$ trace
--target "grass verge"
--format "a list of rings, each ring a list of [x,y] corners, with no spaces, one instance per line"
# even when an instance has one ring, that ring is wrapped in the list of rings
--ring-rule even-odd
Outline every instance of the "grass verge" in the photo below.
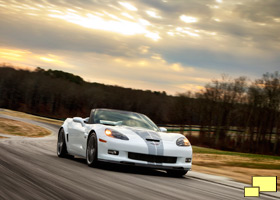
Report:
[[[44,122],[57,125],[62,125],[63,121],[54,119],[47,118],[38,116],[25,113],[17,111],[15,111],[7,109],[0,109],[0,114],[9,115],[9,116],[25,118],[34,120],[40,122]]]
[[[235,152],[219,150],[209,148],[194,146],[192,146],[195,153],[210,154],[223,155],[238,156],[243,157],[255,159],[255,160],[270,159],[280,160],[280,156],[275,156],[265,155],[257,154],[245,153]]]
[[[41,127],[27,123],[19,121],[3,118],[0,117],[0,133],[11,135],[19,136],[34,137],[42,137],[51,134],[51,132]],[[6,138],[2,136],[1,138]]]
[[[244,153],[224,151],[207,148],[201,147],[193,146],[193,170],[196,171],[209,174],[225,176],[244,183],[251,184],[251,176],[275,176],[280,177],[280,156],[270,156],[255,154]],[[280,181],[278,181],[277,185],[278,191],[280,188]]]

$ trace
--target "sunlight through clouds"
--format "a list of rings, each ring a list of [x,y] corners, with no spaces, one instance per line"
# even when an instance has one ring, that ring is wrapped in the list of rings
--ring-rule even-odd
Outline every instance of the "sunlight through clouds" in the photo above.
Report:
[[[279,29],[280,31],[279,0],[242,0],[238,1],[230,0],[225,1],[221,0],[208,1],[200,0],[185,1],[157,0],[153,1],[141,0],[109,0],[105,1],[95,0],[80,1],[64,0],[43,0],[39,1],[33,0],[0,0],[0,62],[7,62],[31,66],[64,70],[71,73],[76,73],[93,80],[97,80],[102,83],[115,83],[124,87],[129,82],[134,87],[165,90],[170,94],[174,94],[178,91],[182,92],[188,89],[195,90],[222,73],[226,73],[238,76],[243,74],[252,78],[265,72],[278,70],[280,61]]]
[[[129,3],[125,2],[119,2],[119,4],[129,10],[133,11],[137,11],[138,9],[136,7]]]
[[[49,14],[48,16],[65,20],[65,21],[73,23],[87,28],[100,30],[109,31],[122,34],[125,35],[130,35],[143,34],[147,37],[152,39],[156,41],[160,39],[160,37],[158,33],[154,33],[150,31],[147,30],[147,26],[151,25],[150,24],[147,20],[139,19],[140,23],[139,23],[123,20],[113,15],[109,14],[105,12],[109,16],[118,21],[110,20],[106,20],[101,17],[91,14],[86,14],[87,18],[76,14],[71,13],[67,13],[62,15],[54,14]]]
[[[152,11],[146,11],[147,14],[151,17],[159,19],[162,17],[160,16],[156,13],[157,12]]]
[[[61,59],[57,56],[50,54],[46,55],[48,56],[38,56],[39,59],[46,62],[60,64],[66,64],[62,61],[58,59]]]
[[[174,36],[174,32],[167,32],[168,35],[173,36]]]
[[[171,65],[171,67],[174,71],[179,72],[181,72],[185,69],[178,63],[174,63],[176,64]]]
[[[188,27],[183,27],[185,28],[179,27],[176,28],[177,33],[180,33],[180,35],[187,35],[193,37],[199,37],[200,35],[196,33],[201,32],[198,30],[194,30]]]
[[[194,23],[198,21],[197,18],[190,16],[181,15],[180,18],[181,20],[187,23]]]
[[[138,19],[139,23],[145,26],[149,26],[152,24],[150,22],[144,19],[139,19],[139,21]]]
[[[150,47],[148,46],[141,46],[137,49],[139,50],[141,54],[147,54],[149,51]]]
[[[120,14],[128,18],[133,19],[135,18],[131,15],[127,13],[122,13]]]
[[[148,32],[144,35],[147,37],[155,41],[158,41],[161,37],[160,38],[159,33]]]

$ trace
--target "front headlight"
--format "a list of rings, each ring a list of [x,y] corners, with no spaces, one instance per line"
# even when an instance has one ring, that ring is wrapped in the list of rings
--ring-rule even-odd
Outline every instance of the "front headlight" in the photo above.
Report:
[[[119,132],[115,130],[109,129],[105,129],[105,134],[109,137],[110,137],[123,140],[129,140],[128,137]]]
[[[184,137],[180,137],[182,138],[178,138],[176,142],[177,146],[190,146],[190,143],[188,139]]]

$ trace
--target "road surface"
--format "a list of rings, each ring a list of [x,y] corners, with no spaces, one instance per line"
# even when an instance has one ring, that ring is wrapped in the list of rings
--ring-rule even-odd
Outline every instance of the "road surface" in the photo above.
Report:
[[[83,159],[77,158],[72,159],[58,158],[56,154],[56,149],[57,133],[59,126],[36,122],[32,120],[5,116],[0,115],[0,117],[6,117],[39,125],[53,131],[53,135],[42,138],[33,138],[13,137],[9,139],[0,139],[0,199],[10,200],[11,199],[68,199],[116,199],[120,200],[131,199],[148,199],[146,200],[158,199],[165,200],[185,199],[218,200],[216,199],[227,200],[244,199],[242,187],[237,187],[227,186],[222,183],[215,183],[207,180],[207,175],[203,178],[196,176],[195,172],[189,172],[184,178],[176,178],[168,177],[164,171],[159,171],[147,169],[108,164],[98,168],[90,168]],[[273,197],[261,194],[262,199],[277,199]],[[249,198],[252,199],[260,199],[260,198]]]

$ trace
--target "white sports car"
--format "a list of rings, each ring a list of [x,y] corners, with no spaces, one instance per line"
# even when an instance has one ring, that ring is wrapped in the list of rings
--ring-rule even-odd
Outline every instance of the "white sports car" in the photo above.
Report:
[[[166,128],[159,128],[145,115],[133,112],[124,111],[109,109],[93,109],[89,118],[84,118],[77,117],[71,118],[67,118],[60,129],[58,134],[57,149],[57,155],[60,157],[65,157],[69,155],[82,157],[86,159],[89,166],[95,166],[99,161],[139,166],[149,167],[157,169],[165,169],[170,175],[177,176],[181,176],[185,174],[191,169],[192,161],[192,148],[190,143],[187,138],[180,134],[174,133],[166,133]]]

